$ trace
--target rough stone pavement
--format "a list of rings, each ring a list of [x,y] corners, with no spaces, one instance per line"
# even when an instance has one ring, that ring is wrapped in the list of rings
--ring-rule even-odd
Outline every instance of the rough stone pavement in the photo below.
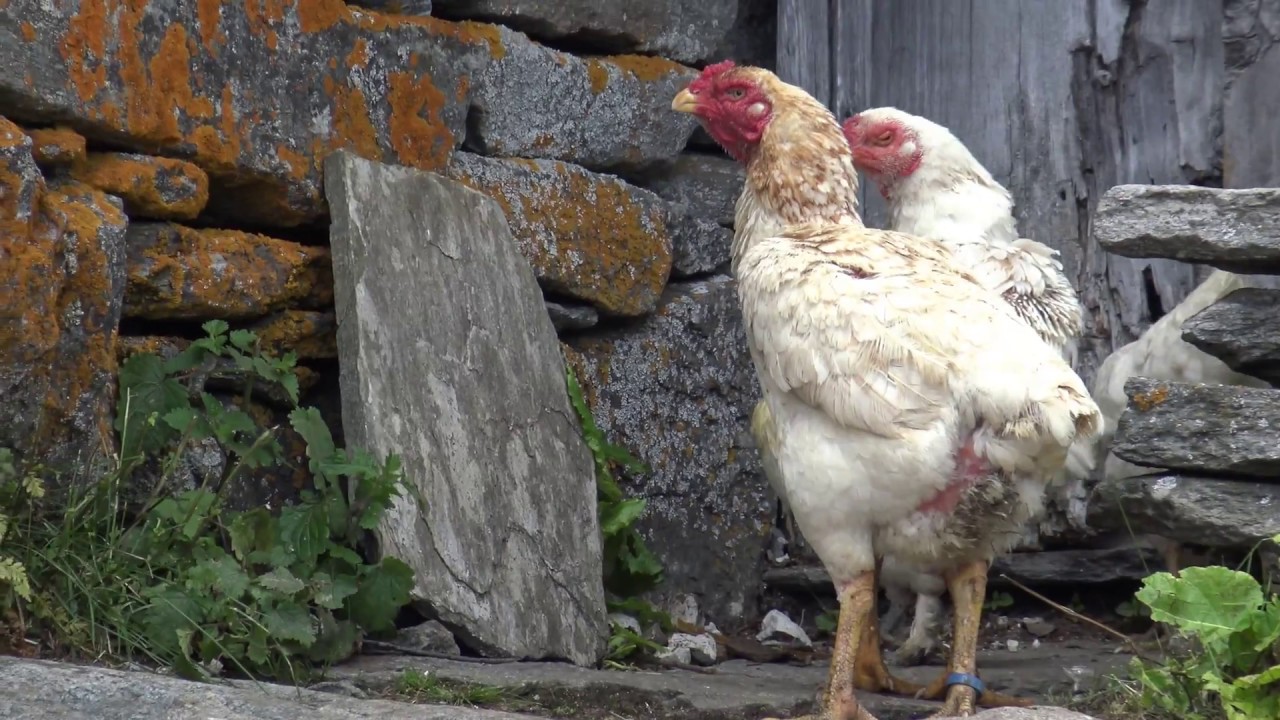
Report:
[[[358,687],[373,689],[386,686],[405,669],[414,668],[447,680],[513,688],[531,685],[582,690],[584,698],[601,697],[627,690],[652,693],[654,704],[670,706],[673,712],[685,708],[701,718],[759,718],[774,713],[785,715],[802,713],[813,702],[827,677],[826,663],[804,667],[781,664],[755,664],[738,659],[717,665],[715,675],[678,670],[625,672],[579,668],[560,663],[521,663],[489,665],[414,657],[366,656],[331,670],[330,678],[352,681]],[[1113,652],[1114,647],[1106,643],[1086,640],[1023,649],[1016,652],[990,650],[979,653],[979,666],[983,680],[995,689],[1046,703],[1061,703],[1075,694],[1087,691],[1124,667],[1130,656]],[[883,696],[859,694],[867,708],[881,720],[907,720],[936,710],[938,704]],[[905,679],[923,683],[933,678],[942,668],[925,666],[896,671]],[[1070,720],[1072,715],[1053,715],[1037,709],[1038,714],[1001,714],[999,720]]]

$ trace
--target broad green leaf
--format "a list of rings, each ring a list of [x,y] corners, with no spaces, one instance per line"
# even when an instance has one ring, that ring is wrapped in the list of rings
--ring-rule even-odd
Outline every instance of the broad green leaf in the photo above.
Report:
[[[315,630],[312,616],[302,607],[295,604],[285,604],[266,612],[263,616],[263,622],[272,637],[278,641],[293,641],[307,647],[315,640]]]
[[[324,572],[317,572],[311,580],[314,602],[321,607],[329,609],[338,609],[343,607],[345,599],[354,594],[357,590],[356,578],[351,575],[342,575],[332,576]]]
[[[212,339],[219,339],[227,333],[229,329],[229,325],[225,320],[215,319],[204,322],[201,327],[205,331],[207,336]]]
[[[267,510],[259,507],[237,514],[232,520],[228,531],[230,536],[232,549],[237,559],[244,561],[252,552],[269,550],[275,543],[275,521]]]
[[[279,523],[279,536],[286,549],[293,554],[300,563],[312,565],[329,543],[329,531],[327,515],[322,505],[312,504],[286,507],[281,512]]]
[[[302,590],[306,587],[305,583],[294,575],[291,571],[284,567],[278,567],[262,575],[257,578],[257,583],[263,587],[285,595],[292,595]]]
[[[248,590],[250,579],[240,566],[230,557],[225,556],[215,560],[207,560],[197,564],[192,571],[193,575],[197,572],[201,573],[201,580],[207,582],[207,587],[217,594],[232,599],[238,599]]]
[[[1187,633],[1197,635],[1207,643],[1225,643],[1227,635],[1247,629],[1263,601],[1261,589],[1257,581],[1246,573],[1218,566],[1186,568],[1177,578],[1166,572],[1157,573],[1145,579],[1136,597],[1151,608],[1153,621],[1168,623]]]
[[[162,420],[174,430],[180,433],[191,432],[198,436],[204,435],[204,432],[197,432],[200,428],[202,418],[196,410],[190,406],[176,407],[163,415]]]
[[[318,612],[320,630],[316,641],[309,649],[308,658],[313,662],[330,665],[343,661],[354,654],[356,641],[359,635],[359,629],[350,620],[336,620],[331,612]]]
[[[256,334],[250,330],[240,329],[230,332],[229,337],[230,343],[235,347],[244,352],[252,352],[255,343],[257,339]]]
[[[412,569],[396,558],[384,557],[379,565],[368,567],[360,579],[358,591],[347,600],[348,615],[361,627],[369,632],[378,632],[394,628],[394,620],[399,609],[409,602],[414,580]]]
[[[351,566],[352,569],[360,567],[364,564],[363,558],[357,553],[349,548],[337,545],[331,545],[328,549],[328,555],[336,560],[343,562]]]
[[[315,407],[293,409],[289,416],[292,427],[304,440],[307,444],[307,453],[313,472],[317,471],[319,463],[329,461],[333,456],[336,450],[330,431]]]

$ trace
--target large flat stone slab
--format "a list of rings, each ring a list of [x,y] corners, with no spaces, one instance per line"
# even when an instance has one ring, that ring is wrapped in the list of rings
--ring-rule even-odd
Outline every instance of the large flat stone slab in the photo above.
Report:
[[[1207,474],[1257,478],[1273,482],[1280,478],[1280,447],[1275,429],[1280,426],[1280,390],[1234,386],[1217,386],[1194,383],[1170,382],[1134,377],[1124,382],[1128,404],[1118,423],[1110,451],[1121,459],[1141,466]]]
[[[212,182],[213,212],[272,226],[303,224],[324,214],[320,163],[331,149],[348,149],[370,158],[428,169],[441,168],[464,133],[469,75],[487,59],[493,27],[423,18],[404,19],[353,9],[340,0],[286,0],[268,3],[212,3],[181,0],[49,2],[45,0],[11,0],[0,5],[0,106],[14,118],[44,123],[63,121],[90,139],[126,149],[189,158],[207,172]]]
[[[1093,219],[1094,238],[1108,252],[1135,258],[1166,258],[1210,265],[1234,272],[1272,274],[1280,272],[1280,189],[1267,188],[1232,190],[1185,185],[1119,185],[1109,189],[1100,200]]]
[[[626,490],[648,500],[647,512],[639,522],[641,532],[665,566],[665,582],[658,592],[672,596],[693,592],[710,619],[722,626],[753,615],[763,564],[763,548],[774,508],[748,428],[749,415],[759,397],[759,385],[750,362],[733,280],[723,275],[704,280],[669,285],[655,314],[634,327],[567,340],[579,354],[579,376],[595,418],[612,442],[627,448],[650,467],[653,472]]]
[[[1182,339],[1203,351],[1221,360],[1236,372],[1253,376],[1275,385],[1280,381],[1280,301],[1280,291],[1262,288],[1244,288],[1235,291],[1188,319],[1183,325]]]
[[[333,215],[332,240],[344,428],[347,444],[379,454],[398,453],[414,492],[399,499],[377,530],[383,551],[406,561],[416,571],[415,599],[454,631],[461,641],[486,654],[531,658],[552,657],[594,664],[603,654],[606,629],[593,463],[566,395],[564,359],[531,268],[517,248],[497,203],[447,178],[336,153],[326,163],[326,195]]]
[[[363,700],[280,685],[242,681],[222,683],[198,683],[149,672],[131,672],[102,668],[0,656],[0,716],[8,720],[281,720],[493,720],[529,720],[529,716],[474,708],[407,704],[384,700]]]

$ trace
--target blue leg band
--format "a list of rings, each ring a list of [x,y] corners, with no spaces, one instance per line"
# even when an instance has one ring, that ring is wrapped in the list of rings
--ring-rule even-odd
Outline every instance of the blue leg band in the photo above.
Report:
[[[975,675],[964,673],[951,672],[947,677],[945,683],[947,687],[958,685],[965,685],[971,687],[980,695],[986,691],[985,684]]]

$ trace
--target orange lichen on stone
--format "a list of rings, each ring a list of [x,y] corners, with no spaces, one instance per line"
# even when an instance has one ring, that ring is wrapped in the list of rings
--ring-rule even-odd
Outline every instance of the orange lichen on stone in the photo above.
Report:
[[[314,33],[324,31],[345,20],[349,20],[351,16],[351,10],[343,0],[297,0],[297,12],[300,28],[304,33]]]
[[[161,336],[120,336],[117,343],[117,361],[123,362],[135,354],[149,354],[164,358],[172,357],[188,347],[191,341],[181,337]]]
[[[609,72],[599,60],[593,58],[587,61],[587,71],[590,87],[592,92],[597,95],[601,93],[608,87],[609,77]]]
[[[79,11],[71,20],[61,48],[61,54],[71,74],[71,83],[79,99],[84,103],[89,104],[106,83],[107,66],[105,33],[108,26],[108,0],[82,0]]]
[[[201,38],[205,49],[215,56],[217,55],[217,46],[226,43],[226,34],[220,29],[222,0],[197,0],[197,12]]]
[[[441,116],[446,101],[442,93],[425,74],[416,78],[408,73],[390,73],[388,81],[389,87],[387,101],[391,110],[389,121],[390,140],[398,162],[405,165],[422,168],[442,167],[447,162],[452,150],[453,138]]]
[[[654,309],[671,267],[670,241],[661,203],[639,201],[629,186],[610,176],[597,175],[558,161],[483,161],[496,168],[495,163],[534,170],[526,176],[522,171],[506,176],[489,172],[470,173],[458,166],[451,173],[452,178],[495,199],[506,216],[516,241],[545,287],[589,302],[610,313],[627,316],[641,315]]]
[[[195,229],[170,223],[132,225],[129,231],[125,316],[154,319],[248,319],[261,317],[285,307],[300,305],[318,307],[332,302],[332,272],[328,250],[256,234],[220,229]]]
[[[75,131],[64,127],[56,127],[30,130],[25,131],[33,143],[33,153],[37,163],[52,166],[69,164],[86,158],[86,139]]]
[[[1145,413],[1164,403],[1167,399],[1169,394],[1167,387],[1161,386],[1150,391],[1136,393],[1132,398],[1132,404],[1140,411]]]
[[[328,144],[329,149],[350,149],[363,157],[376,160],[383,160],[383,155],[379,142],[378,132],[371,119],[367,100],[362,90],[357,87],[339,85],[327,76],[324,83],[326,92],[334,101],[333,118],[335,133],[332,142]],[[317,151],[316,156],[323,155]]]
[[[113,435],[111,426],[116,368],[116,344],[119,316],[118,286],[113,287],[112,267],[117,261],[103,244],[106,227],[121,233],[127,223],[124,213],[101,192],[79,183],[65,183],[44,193],[41,204],[42,214],[49,219],[75,257],[59,298],[59,317],[64,318],[58,359],[50,369],[50,386],[46,401],[45,418],[49,440],[61,440],[92,422],[104,452]]]
[[[613,65],[643,82],[651,82],[660,80],[674,74],[679,74],[688,70],[688,68],[676,62],[657,57],[630,54],[605,57],[598,60]]]
[[[20,31],[23,39],[26,42],[34,42],[37,37],[37,32],[35,26],[29,22],[23,22],[20,27]]]
[[[336,332],[336,319],[334,313],[302,310],[285,310],[253,326],[263,349],[277,356],[289,351],[295,352],[300,359],[329,359],[337,357]]]
[[[176,159],[120,153],[92,153],[84,160],[74,164],[71,169],[72,177],[121,198],[129,215],[138,218],[167,219],[192,219],[200,214],[209,199],[209,181],[204,171],[194,164]]]

